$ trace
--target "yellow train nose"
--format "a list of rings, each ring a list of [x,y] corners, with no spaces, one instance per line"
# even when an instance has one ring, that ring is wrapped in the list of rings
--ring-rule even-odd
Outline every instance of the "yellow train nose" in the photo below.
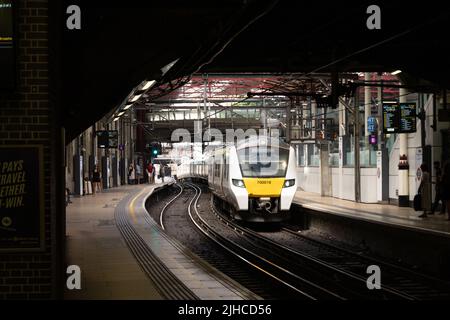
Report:
[[[245,185],[247,191],[250,197],[279,197],[281,194],[282,188],[286,178],[243,178]]]

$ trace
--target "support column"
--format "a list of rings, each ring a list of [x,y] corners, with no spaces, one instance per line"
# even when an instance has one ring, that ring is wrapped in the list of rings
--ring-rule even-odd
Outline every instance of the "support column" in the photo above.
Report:
[[[360,184],[360,136],[361,132],[359,108],[359,93],[357,89],[355,93],[354,104],[355,111],[354,114],[354,144],[355,142],[354,149],[354,171],[355,193],[355,202],[360,202],[361,200],[360,189],[361,191]]]
[[[317,109],[317,105],[316,101],[312,99],[311,102],[310,117],[311,121],[312,139],[316,139],[316,132],[317,128],[316,125],[317,125],[316,120]]]
[[[291,139],[291,109],[295,106],[293,105],[293,101],[291,98],[290,102],[286,108],[286,129],[285,138],[287,143],[290,143]]]
[[[321,142],[319,151],[320,153],[320,164],[321,186],[321,196],[331,196],[331,182],[332,184],[331,175],[331,169],[329,165],[329,148],[328,144],[322,143]]]
[[[382,74],[378,74],[378,78],[380,85],[378,88],[377,98],[378,106],[378,140],[377,163],[377,201],[382,202],[388,202],[389,198],[389,156],[384,135],[382,126],[383,108],[383,83]]]
[[[345,121],[345,108],[344,104],[340,101],[339,102],[339,109],[338,107],[339,113],[339,198],[343,199],[344,195],[343,191],[344,185],[344,174],[343,165],[344,149],[343,140],[346,133],[345,130],[346,126]]]
[[[368,127],[368,119],[370,115],[371,117],[371,87],[366,86],[364,89],[365,91],[364,98],[365,96],[364,115],[364,119],[365,133],[365,137],[369,136]],[[367,82],[371,80],[370,75],[370,73],[366,72],[365,75],[365,81]],[[367,143],[368,139],[367,137],[366,142]]]
[[[408,134],[399,134],[399,164],[398,166],[399,170],[399,174],[398,181],[399,181],[398,188],[398,203],[399,207],[409,207],[409,174],[408,151]],[[401,103],[406,102],[406,96],[407,92],[405,88],[400,88],[400,95],[399,102]]]
[[[203,94],[204,112],[204,116],[206,121],[204,122],[204,126],[207,126],[208,129],[210,129],[210,114],[208,104],[208,91],[207,93],[208,87],[208,78],[207,74],[203,74],[204,90]]]
[[[345,129],[346,127],[345,110],[346,112],[344,104],[340,101],[339,102],[338,112],[339,120],[339,136],[343,136],[346,134]]]
[[[265,100],[263,97],[262,102],[262,108],[260,114],[260,120],[263,126],[263,129],[266,130],[267,128],[267,113],[265,107]]]

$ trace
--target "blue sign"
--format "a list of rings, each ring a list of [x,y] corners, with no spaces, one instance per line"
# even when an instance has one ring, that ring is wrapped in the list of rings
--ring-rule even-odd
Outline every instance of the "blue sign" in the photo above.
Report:
[[[375,133],[377,129],[376,117],[370,116],[367,119],[367,129],[369,133]]]

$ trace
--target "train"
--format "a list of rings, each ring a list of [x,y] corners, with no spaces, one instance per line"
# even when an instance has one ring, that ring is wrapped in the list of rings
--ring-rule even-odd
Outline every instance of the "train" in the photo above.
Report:
[[[295,152],[291,146],[276,138],[266,137],[246,138],[239,143],[213,147],[206,151],[202,161],[193,161],[182,163],[178,170],[180,178],[197,178],[207,181],[214,203],[222,209],[228,212],[233,219],[251,222],[281,222],[290,219],[290,208],[297,189],[296,165]]]

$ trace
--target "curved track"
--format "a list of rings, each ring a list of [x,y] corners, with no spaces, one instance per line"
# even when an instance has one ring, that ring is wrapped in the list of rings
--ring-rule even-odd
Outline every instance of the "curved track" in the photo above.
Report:
[[[437,299],[446,300],[450,299],[450,283],[421,274],[375,259],[359,255],[343,249],[307,237],[287,228],[282,228],[280,232],[258,232],[233,222],[220,212],[212,204],[211,208],[218,219],[247,237],[267,248],[271,248],[277,252],[285,252],[286,256],[293,255],[295,261],[299,259],[321,271],[323,275],[327,274],[336,280],[335,286],[340,284],[357,292],[363,293],[362,297],[381,299],[395,299],[418,300]],[[378,266],[382,272],[382,284],[380,290],[367,290],[367,268],[372,265]]]
[[[256,282],[265,277],[265,282],[275,283],[275,288],[285,288],[278,291],[271,288],[265,290],[273,292],[273,296],[267,295],[263,289],[257,293],[264,297],[275,298],[279,297],[318,300],[322,299],[343,300],[355,299],[400,300],[450,299],[450,285],[437,280],[382,261],[375,260],[307,237],[288,228],[282,228],[276,232],[264,230],[256,231],[230,220],[226,215],[218,211],[202,191],[201,187],[193,183],[186,183],[178,188],[182,189],[164,205],[158,218],[161,224],[178,219],[177,226],[171,226],[172,230],[179,229],[182,223],[186,224],[187,219],[192,222],[192,227],[197,231],[202,251],[202,258],[213,256],[214,264],[222,270],[231,271],[230,276],[242,283],[239,277],[239,263],[249,270],[253,270],[254,278],[240,275],[244,282]],[[367,286],[367,267],[374,264],[382,269],[382,285],[380,290],[369,290]],[[210,240],[215,246],[208,245],[201,238],[200,234]],[[253,284],[247,287],[251,290],[259,288]],[[218,254],[208,254],[214,249]],[[192,235],[192,229],[186,233]],[[162,217],[166,212],[166,218]],[[257,278],[256,274],[262,277]]]
[[[332,299],[345,300],[346,298],[333,290],[325,287],[315,281],[311,281],[305,277],[298,275],[302,272],[294,272],[281,263],[279,257],[275,254],[269,254],[266,250],[262,250],[256,246],[250,246],[242,240],[242,235],[234,230],[232,234],[227,234],[226,236],[217,230],[217,226],[213,226],[198,210],[198,202],[201,195],[201,188],[193,184],[187,184],[196,190],[196,194],[192,199],[188,208],[189,215],[192,221],[202,233],[232,255],[276,281],[281,285],[287,287],[295,292],[300,297],[314,300],[325,299]]]
[[[164,231],[165,229],[163,219],[164,213],[168,207],[169,206],[183,193],[183,189],[184,189],[182,185],[176,184],[176,186],[180,188],[180,192],[174,197],[165,205],[161,211],[160,216],[160,220],[159,218],[160,224],[160,225]]]

